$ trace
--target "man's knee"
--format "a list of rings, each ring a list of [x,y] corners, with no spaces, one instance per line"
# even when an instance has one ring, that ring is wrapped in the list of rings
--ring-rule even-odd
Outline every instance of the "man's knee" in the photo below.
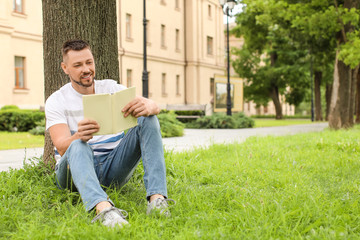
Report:
[[[88,143],[81,141],[83,140],[78,139],[76,140],[75,140],[71,143],[66,152],[66,154],[69,160],[73,158],[70,157],[75,154],[77,155],[79,154],[83,156],[87,156],[91,158],[92,158],[92,150]]]
[[[160,125],[158,119],[156,115],[151,115],[153,116],[145,117],[139,117],[138,120],[138,124],[142,127],[150,129],[157,131],[160,131]]]

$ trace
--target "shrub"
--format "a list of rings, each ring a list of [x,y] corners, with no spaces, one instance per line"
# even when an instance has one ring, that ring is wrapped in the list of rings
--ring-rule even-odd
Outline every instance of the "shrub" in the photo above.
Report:
[[[0,109],[1,110],[17,110],[20,108],[18,106],[14,105],[6,105],[4,106]]]
[[[29,133],[33,134],[34,135],[45,135],[45,119],[40,120],[42,121],[36,122],[36,124],[37,126],[29,131]]]
[[[223,114],[214,114],[210,116],[206,116],[198,119],[194,122],[188,124],[187,127],[192,128],[218,128],[225,129],[246,128],[250,128],[254,126],[254,121],[250,118],[246,116],[242,113],[237,113],[231,116],[230,116]]]
[[[168,137],[183,136],[183,132],[185,125],[178,120],[176,118],[176,114],[173,112],[171,111],[167,113],[160,113],[158,116],[159,121],[161,129],[161,133],[162,137]]]
[[[0,131],[19,131],[24,132],[28,131],[33,128],[37,125],[36,123],[43,120],[45,117],[45,113],[38,110],[25,110],[13,109],[9,109],[7,110],[0,110]]]

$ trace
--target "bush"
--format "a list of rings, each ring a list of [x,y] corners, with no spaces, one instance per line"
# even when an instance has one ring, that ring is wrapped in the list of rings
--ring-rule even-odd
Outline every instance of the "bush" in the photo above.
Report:
[[[206,128],[225,129],[246,128],[252,128],[254,125],[254,121],[250,118],[246,116],[242,113],[237,113],[230,116],[223,114],[214,114],[211,116],[206,116],[198,119],[194,122],[188,124],[187,127],[192,128]]]
[[[6,105],[4,106],[0,109],[1,110],[17,110],[20,108],[18,106],[14,105]]]
[[[174,112],[170,111],[167,113],[161,113],[156,117],[158,117],[161,129],[161,133],[162,137],[168,137],[183,136],[183,132],[185,125],[178,120],[176,119],[176,115]]]
[[[45,119],[40,120],[42,121],[36,122],[36,124],[37,126],[29,131],[29,133],[33,134],[34,135],[45,135]]]
[[[18,131],[25,132],[30,130],[37,126],[37,124],[36,123],[41,121],[45,119],[45,113],[38,110],[25,110],[13,109],[9,109],[7,110],[0,110],[0,131]]]

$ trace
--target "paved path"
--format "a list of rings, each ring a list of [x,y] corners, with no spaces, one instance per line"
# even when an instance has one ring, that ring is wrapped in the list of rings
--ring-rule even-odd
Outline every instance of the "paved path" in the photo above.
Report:
[[[191,150],[197,147],[203,147],[205,148],[213,144],[229,143],[238,142],[242,142],[247,138],[251,136],[261,136],[272,135],[276,136],[283,135],[288,135],[309,132],[317,132],[321,131],[328,126],[328,123],[313,123],[315,124],[296,125],[290,126],[272,127],[245,129],[185,129],[183,137],[166,138],[162,139],[166,150],[172,150],[176,152],[187,150]],[[41,157],[43,150],[42,148],[35,148],[31,149],[26,149],[6,150],[0,151],[0,171],[5,171],[9,169],[9,167],[14,168],[21,168],[25,159],[30,159],[34,157]]]

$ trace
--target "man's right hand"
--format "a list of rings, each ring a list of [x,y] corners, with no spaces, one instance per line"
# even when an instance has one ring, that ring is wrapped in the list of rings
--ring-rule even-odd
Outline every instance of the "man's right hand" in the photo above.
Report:
[[[96,121],[87,119],[84,119],[79,122],[78,123],[78,132],[77,132],[79,139],[80,139],[85,142],[86,142],[93,138],[93,134],[99,131],[100,127],[98,123]]]
[[[96,121],[91,120],[87,119],[82,119],[78,124],[78,131],[73,135],[72,136],[69,128],[67,124],[58,124],[54,125],[49,128],[49,132],[53,143],[57,149],[61,156],[65,153],[68,147],[70,146],[71,142],[77,139],[80,139],[85,142],[89,141],[93,136],[93,134],[99,131],[100,127]]]

